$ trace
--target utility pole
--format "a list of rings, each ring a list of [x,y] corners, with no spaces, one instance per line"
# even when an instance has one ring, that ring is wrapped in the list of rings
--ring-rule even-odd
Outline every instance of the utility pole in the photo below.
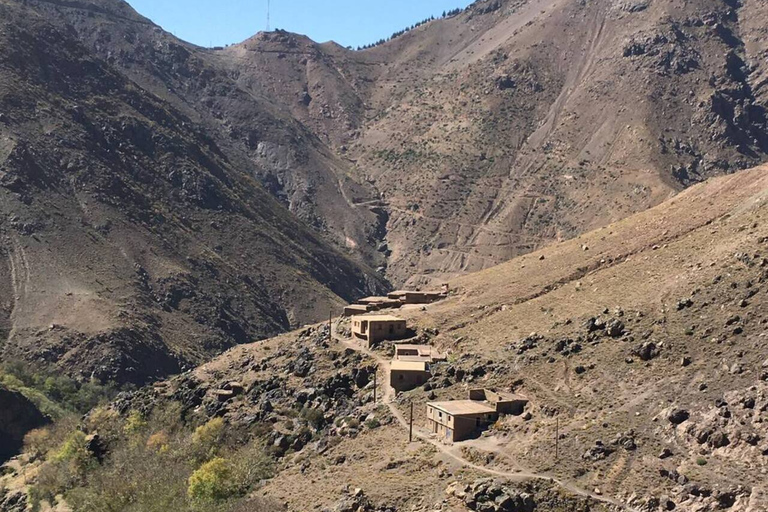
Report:
[[[270,30],[270,0],[267,0],[267,14],[266,31],[269,32]]]
[[[413,438],[413,401],[411,401],[410,404],[410,412],[409,433],[409,443],[412,442]]]
[[[376,367],[374,371],[374,377],[373,375],[374,380],[373,393],[373,399],[375,405],[377,402],[377,379],[378,367]]]
[[[557,417],[556,420],[556,447],[555,462],[557,462],[559,457],[559,417]]]
[[[329,341],[333,341],[332,326],[332,311],[333,310],[329,311],[328,331],[329,337]]]

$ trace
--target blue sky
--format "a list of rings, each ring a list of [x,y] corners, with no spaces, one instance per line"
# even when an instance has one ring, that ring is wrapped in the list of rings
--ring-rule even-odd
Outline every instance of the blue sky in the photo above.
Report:
[[[469,5],[472,0],[271,0],[271,27],[304,34],[319,42],[333,40],[343,45],[357,46],[373,42],[407,26],[433,15],[441,15],[443,11]],[[182,39],[203,46],[219,46],[239,42],[266,28],[267,0],[127,0],[137,11]]]

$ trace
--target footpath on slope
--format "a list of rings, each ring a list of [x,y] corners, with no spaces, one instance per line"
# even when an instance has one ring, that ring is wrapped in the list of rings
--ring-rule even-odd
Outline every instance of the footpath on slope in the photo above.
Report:
[[[549,474],[522,470],[514,472],[496,470],[473,463],[462,456],[421,429],[414,426],[413,431],[414,437],[435,447],[439,452],[452,459],[464,467],[512,481],[522,481],[535,479],[553,482],[571,493],[585,497],[632,512],[639,512],[639,511],[616,499],[590,492],[562,479]],[[409,422],[398,408],[394,402],[394,390],[387,383],[387,378],[389,374],[390,362],[375,352],[364,347],[353,339],[339,334],[337,330],[338,317],[332,323],[331,332],[331,338],[337,340],[349,349],[362,353],[374,360],[377,365],[377,372],[383,372],[383,376],[378,380],[382,383],[383,391],[381,398],[383,404],[387,406],[390,411],[404,429],[410,429]],[[490,450],[496,453],[500,453],[500,449],[496,448]]]

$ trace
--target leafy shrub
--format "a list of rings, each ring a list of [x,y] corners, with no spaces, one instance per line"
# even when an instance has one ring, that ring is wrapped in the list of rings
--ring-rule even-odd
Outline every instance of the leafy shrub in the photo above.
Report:
[[[704,458],[703,457],[699,457],[696,461],[696,464],[700,466],[704,466],[707,465],[708,461]]]
[[[87,417],[85,421],[88,431],[93,432],[98,432],[100,436],[107,444],[111,444],[117,441],[121,436],[123,432],[123,421],[120,416],[115,410],[105,407],[96,407]]]
[[[63,416],[66,411],[78,412],[82,414],[114,397],[118,390],[114,385],[103,385],[94,380],[81,383],[66,376],[35,373],[20,362],[9,362],[0,367],[0,381],[7,386],[22,393],[35,403],[42,412],[54,419]]]
[[[82,484],[66,492],[65,497],[68,504],[77,512],[146,512],[189,511],[187,495],[187,480],[193,468],[184,453],[182,444],[171,441],[172,450],[154,452],[147,450],[144,444],[124,439],[121,444],[113,448],[106,463],[88,474],[87,480]]]
[[[123,429],[126,434],[131,435],[137,434],[141,432],[147,428],[148,424],[146,420],[143,415],[138,411],[134,410],[129,413],[124,426]]]
[[[190,476],[188,490],[187,492],[190,499],[199,502],[211,502],[222,501],[234,496],[236,493],[232,480],[232,468],[230,463],[225,458],[217,457],[205,463]]]
[[[223,418],[215,418],[200,426],[194,432],[192,436],[192,443],[195,449],[198,459],[205,460],[215,455],[219,449],[223,439],[225,427]]]
[[[376,418],[372,418],[372,419],[365,421],[365,425],[368,429],[372,430],[380,427],[381,425],[380,421]]]
[[[76,430],[69,434],[67,438],[56,449],[51,451],[47,462],[41,466],[37,476],[36,483],[29,492],[33,505],[39,504],[42,499],[54,504],[57,495],[82,483],[88,470],[93,468],[98,464],[87,447],[86,436],[83,432]]]

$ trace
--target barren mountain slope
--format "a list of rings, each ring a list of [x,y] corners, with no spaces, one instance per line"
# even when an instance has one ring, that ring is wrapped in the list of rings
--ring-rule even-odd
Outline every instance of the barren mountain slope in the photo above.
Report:
[[[164,385],[123,396],[113,405],[118,411],[165,409],[170,400],[180,402],[187,422],[221,416],[239,438],[265,440],[278,461],[277,475],[255,493],[285,504],[288,510],[318,510],[360,499],[376,504],[364,510],[479,510],[487,496],[482,478],[495,478],[503,492],[514,497],[526,492],[537,504],[536,510],[761,511],[768,506],[765,474],[768,470],[768,356],[763,330],[768,320],[765,247],[768,236],[768,166],[701,183],[658,207],[582,236],[456,281],[451,297],[434,305],[398,310],[418,332],[418,338],[448,353],[448,364],[433,366],[433,378],[422,388],[393,396],[385,387],[391,350],[387,343],[371,352],[344,337],[344,323],[337,324],[335,340],[329,341],[325,324],[236,349]],[[513,391],[528,398],[527,416],[506,416],[479,438],[447,446],[426,431],[424,401],[464,398],[470,387]],[[415,404],[415,443],[407,443],[410,403]],[[378,404],[373,404],[373,370],[378,367]],[[242,385],[238,394],[222,390]]]
[[[376,250],[386,219],[380,210],[356,206],[355,198],[376,195],[371,184],[356,182],[349,171],[349,164],[327,145],[331,128],[342,124],[337,115],[325,112],[322,100],[310,102],[303,86],[286,86],[297,66],[323,85],[332,94],[343,94],[348,88],[345,76],[338,80],[336,69],[322,46],[301,37],[276,33],[263,35],[262,45],[244,44],[241,49],[229,51],[204,49],[179,40],[137,13],[123,0],[92,1],[32,0],[29,4],[48,19],[74,31],[87,46],[142,87],[170,103],[204,128],[240,172],[257,178],[284,206],[346,252],[349,257],[376,267],[384,262],[384,256]],[[312,124],[303,111],[313,111],[325,124]]]
[[[120,381],[142,382],[200,361],[236,343],[248,342],[326,317],[330,308],[385,286],[378,277],[341,256],[279,205],[254,179],[238,169],[192,119],[142,89],[92,54],[67,30],[57,28],[16,2],[0,2],[0,201],[3,263],[0,267],[2,358],[26,360],[36,366],[53,365],[64,371]]]
[[[206,50],[175,40],[118,0],[108,2],[35,0],[34,7],[74,26],[84,42],[135,80],[199,119],[241,171],[256,175],[291,209],[325,235],[371,265],[386,267],[386,276],[396,283],[421,283],[491,266],[555,240],[564,239],[653,206],[699,180],[758,164],[766,155],[766,8],[764,0],[684,2],[661,0],[579,2],[575,0],[478,1],[458,16],[433,21],[371,50],[349,51],[333,43],[318,44],[302,36],[282,32],[264,33],[226,49]]]
[[[371,52],[387,64],[371,100],[380,116],[366,125],[361,138],[350,150],[361,170],[372,179],[391,209],[387,236],[392,253],[390,273],[397,282],[430,271],[441,275],[488,266],[552,240],[566,238],[654,205],[701,178],[745,167],[763,159],[767,150],[765,104],[765,2],[745,2],[743,6],[721,2],[581,2],[563,1],[479,2],[457,18],[433,22]],[[499,9],[479,14],[497,4]]]

